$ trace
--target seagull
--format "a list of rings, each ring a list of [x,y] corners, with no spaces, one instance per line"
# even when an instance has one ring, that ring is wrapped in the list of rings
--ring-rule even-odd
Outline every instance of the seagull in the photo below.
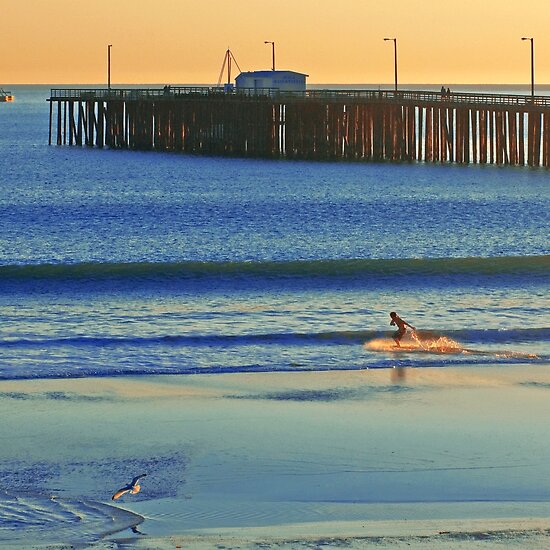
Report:
[[[148,474],[141,474],[141,475],[134,477],[130,483],[120,489],[112,496],[112,500],[117,500],[123,495],[127,493],[136,494],[141,490],[140,483],[140,479],[146,476]]]

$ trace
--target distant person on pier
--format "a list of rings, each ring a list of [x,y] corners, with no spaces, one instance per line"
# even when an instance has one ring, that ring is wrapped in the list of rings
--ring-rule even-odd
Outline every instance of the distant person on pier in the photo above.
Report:
[[[390,324],[392,326],[397,326],[398,330],[394,333],[393,338],[399,348],[400,346],[400,342],[401,338],[405,335],[406,331],[406,327],[410,327],[413,331],[417,329],[399,317],[396,312],[390,312],[391,321]]]

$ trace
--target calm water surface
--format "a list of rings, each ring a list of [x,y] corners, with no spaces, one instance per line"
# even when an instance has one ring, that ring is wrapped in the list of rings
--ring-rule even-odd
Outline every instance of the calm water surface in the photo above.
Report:
[[[320,163],[217,158],[48,146],[48,88],[14,87],[15,103],[0,105],[0,378],[274,370],[373,368],[377,367],[505,363],[547,363],[550,352],[549,245],[550,175],[541,169],[405,164]],[[453,345],[398,353],[389,348],[389,310],[396,310],[430,342],[449,342]]]

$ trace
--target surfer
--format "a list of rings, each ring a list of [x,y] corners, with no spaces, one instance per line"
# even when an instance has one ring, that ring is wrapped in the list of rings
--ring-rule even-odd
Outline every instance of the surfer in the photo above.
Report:
[[[394,333],[393,338],[399,348],[400,345],[400,341],[406,332],[406,327],[410,327],[413,331],[417,329],[399,317],[396,312],[390,312],[391,321],[390,324],[392,326],[397,326],[398,330]]]

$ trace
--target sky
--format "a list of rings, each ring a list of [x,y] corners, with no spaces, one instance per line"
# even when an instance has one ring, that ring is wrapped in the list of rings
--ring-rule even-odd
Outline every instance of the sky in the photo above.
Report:
[[[0,87],[9,84],[105,84],[107,80],[107,45],[111,44],[111,84],[217,84],[226,50],[230,48],[241,70],[270,69],[272,60],[270,40],[275,42],[276,68],[306,73],[310,84],[385,84],[394,82],[394,43],[383,41],[384,37],[397,38],[399,83],[416,84],[529,84],[531,79],[530,43],[520,37],[533,37],[535,48],[535,81],[550,84],[550,8],[547,0],[276,0],[111,0],[0,0]]]

